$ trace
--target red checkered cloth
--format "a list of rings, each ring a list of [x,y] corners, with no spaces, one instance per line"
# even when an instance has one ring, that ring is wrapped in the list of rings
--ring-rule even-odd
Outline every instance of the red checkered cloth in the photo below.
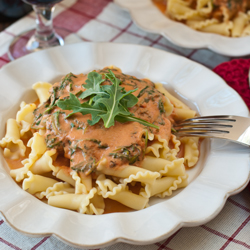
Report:
[[[117,6],[110,0],[64,0],[56,6],[54,21],[55,26],[64,27],[78,34],[84,41],[95,41],[118,42],[140,44],[150,46],[181,55],[204,65],[211,69],[215,68],[215,71],[227,80],[231,72],[231,77],[238,73],[237,84],[232,81],[233,77],[227,82],[241,94],[245,101],[249,100],[249,88],[239,86],[246,83],[246,71],[244,71],[244,77],[241,71],[235,67],[241,67],[240,62],[229,64],[220,64],[231,60],[231,58],[217,54],[205,49],[194,50],[181,48],[168,41],[160,35],[148,33],[138,28],[133,22],[129,14]],[[229,198],[226,203],[222,211],[212,220],[204,225],[190,228],[182,228],[166,240],[149,245],[143,246],[136,246],[120,243],[102,249],[109,250],[172,250],[186,250],[243,249],[241,250],[250,249],[250,190],[247,188],[240,193]],[[52,250],[56,249],[65,250],[77,249],[63,243],[53,236],[38,238],[32,238],[21,234],[8,226],[0,215],[0,249],[14,249],[19,250],[34,249],[45,249]],[[15,23],[0,33],[0,67],[8,63],[9,61],[7,54],[8,47],[14,36],[34,26],[34,13],[31,13]]]

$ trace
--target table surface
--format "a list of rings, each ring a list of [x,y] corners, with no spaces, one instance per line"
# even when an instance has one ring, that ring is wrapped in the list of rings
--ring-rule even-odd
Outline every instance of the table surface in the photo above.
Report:
[[[211,69],[224,62],[230,61],[232,58],[220,55],[206,49],[184,49],[173,44],[160,35],[148,33],[138,28],[133,22],[128,12],[115,5],[111,0],[65,0],[56,5],[54,16],[54,25],[66,28],[77,34],[84,41],[128,43],[146,45],[177,54],[198,62]],[[135,249],[139,250],[156,249],[172,250],[225,249],[250,249],[250,193],[248,188],[236,195],[229,197],[222,211],[211,221],[201,226],[189,228],[182,228],[167,239],[150,245],[142,246],[134,246],[123,243],[119,243],[102,249],[110,250],[117,249]],[[0,214],[0,249],[59,249],[63,250],[76,249],[63,243],[53,236],[37,238],[33,238],[23,235],[12,228],[4,221]],[[32,12],[15,22],[0,33],[0,68],[4,65],[10,62],[7,53],[8,47],[14,36],[35,26],[34,13]]]

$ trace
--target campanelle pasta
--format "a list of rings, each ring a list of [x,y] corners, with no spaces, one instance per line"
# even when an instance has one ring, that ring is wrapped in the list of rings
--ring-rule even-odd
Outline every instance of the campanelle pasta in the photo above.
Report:
[[[215,33],[226,36],[237,37],[241,37],[250,35],[250,2],[247,0],[240,0],[242,1],[234,0],[152,0],[156,5],[160,6],[163,12],[170,18],[174,20],[179,21],[184,23],[193,29],[205,32]]]
[[[34,103],[28,104],[22,102],[16,118],[7,120],[6,135],[0,142],[6,160],[13,163],[21,161],[22,167],[11,169],[10,174],[16,182],[21,183],[23,189],[40,199],[46,199],[49,205],[72,210],[87,214],[101,214],[108,211],[105,204],[109,199],[119,203],[131,209],[138,210],[148,207],[150,197],[155,196],[163,198],[172,195],[173,191],[186,186],[188,182],[188,175],[186,169],[195,166],[199,157],[199,138],[191,137],[176,138],[171,129],[173,123],[178,120],[193,117],[197,114],[178,99],[173,96],[160,84],[155,84],[147,79],[139,79],[135,77],[123,74],[120,69],[111,66],[102,70],[92,72],[87,75],[83,74],[77,75],[70,73],[53,85],[45,82],[34,83],[33,88],[37,94],[39,101],[38,105]],[[113,110],[117,113],[110,125],[106,125],[110,121]],[[91,114],[90,109],[94,110]]]

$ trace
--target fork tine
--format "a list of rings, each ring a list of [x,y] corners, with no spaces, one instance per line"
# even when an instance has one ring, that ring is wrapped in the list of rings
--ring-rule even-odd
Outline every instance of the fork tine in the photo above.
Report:
[[[250,121],[249,117],[245,117],[232,115],[219,115],[217,116],[211,116],[197,117],[175,123],[173,127],[173,133],[179,136],[188,136],[209,137],[225,139],[250,147]]]
[[[237,121],[235,119],[230,116],[224,115],[220,115],[222,116],[209,116],[197,117],[181,121],[174,125],[174,128],[179,136],[189,136],[210,137],[215,137],[220,138],[224,135],[222,134],[227,134],[229,133],[228,129],[233,127],[234,126],[230,123]]]
[[[191,127],[193,128],[182,128],[176,131],[179,136],[192,136],[209,137],[220,137],[224,134],[228,134],[230,132],[226,130],[222,130],[211,128],[205,128],[195,127],[197,128]]]
[[[182,133],[187,132],[191,133],[193,132],[197,133],[198,132],[202,132],[200,133],[204,132],[209,133],[207,132],[216,133],[229,133],[229,131],[227,130],[214,129],[213,127],[188,127],[186,128],[181,128],[177,130],[179,132],[177,133],[184,132]]]
[[[228,124],[217,123],[209,122],[189,122],[185,123],[177,123],[175,126],[176,129],[180,128],[184,128],[186,127],[190,128],[190,127],[194,128],[197,127],[208,128],[206,129],[218,127],[219,128],[229,128],[233,126],[234,125]]]
[[[192,124],[197,123],[203,122],[204,123],[212,123],[210,124],[225,122],[225,123],[230,122],[234,122],[237,120],[231,116],[223,115],[219,116],[210,116],[196,117],[180,121],[176,124],[182,124],[190,122],[192,122]]]
[[[223,138],[221,135],[224,133],[205,132],[196,132],[192,131],[194,132],[178,132],[178,136],[183,137],[189,136],[192,137],[198,137],[205,138],[203,137],[216,138],[220,138],[224,139]]]

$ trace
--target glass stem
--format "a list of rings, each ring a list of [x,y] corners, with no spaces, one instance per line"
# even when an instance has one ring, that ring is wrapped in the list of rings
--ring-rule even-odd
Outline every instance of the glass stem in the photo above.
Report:
[[[36,31],[35,35],[36,39],[37,39],[41,41],[48,41],[54,38],[55,36],[55,32],[53,26],[53,21],[52,16],[54,9],[54,5],[50,5],[46,6],[47,5],[41,6],[32,5],[36,15]]]

